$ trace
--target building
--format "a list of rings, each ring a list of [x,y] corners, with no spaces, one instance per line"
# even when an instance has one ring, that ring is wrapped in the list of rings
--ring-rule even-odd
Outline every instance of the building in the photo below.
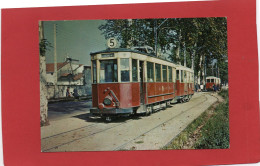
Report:
[[[54,98],[56,92],[56,98],[68,97],[67,92],[68,87],[71,94],[72,97],[73,95],[74,89],[77,89],[78,94],[81,96],[86,96],[91,95],[91,78],[89,73],[90,71],[90,66],[85,66],[81,64],[74,63],[70,61],[66,60],[66,61],[61,63],[57,63],[57,89],[55,92],[55,86],[54,63],[52,63],[46,64],[46,72],[47,76],[46,78],[48,93],[48,99]]]

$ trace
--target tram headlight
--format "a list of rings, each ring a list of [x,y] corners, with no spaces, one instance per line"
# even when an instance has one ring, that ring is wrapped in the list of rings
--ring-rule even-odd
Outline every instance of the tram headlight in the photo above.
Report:
[[[105,98],[103,102],[105,105],[111,105],[112,101],[108,98]]]

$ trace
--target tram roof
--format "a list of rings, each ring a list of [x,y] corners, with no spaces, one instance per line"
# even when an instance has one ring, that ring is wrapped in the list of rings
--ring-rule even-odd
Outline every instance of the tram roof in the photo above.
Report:
[[[124,48],[108,48],[108,49],[100,51],[95,52],[91,52],[90,55],[94,55],[103,53],[118,52],[131,52],[141,54],[155,58],[166,61],[172,63],[176,65],[177,64],[173,62],[162,58],[160,58],[156,56],[154,55],[156,54],[150,54],[135,50]]]
[[[207,76],[206,79],[210,79],[217,78],[219,77],[211,76]]]
[[[177,66],[177,70],[185,70],[190,72],[194,72],[195,71],[191,69],[191,68],[183,66],[179,64]]]

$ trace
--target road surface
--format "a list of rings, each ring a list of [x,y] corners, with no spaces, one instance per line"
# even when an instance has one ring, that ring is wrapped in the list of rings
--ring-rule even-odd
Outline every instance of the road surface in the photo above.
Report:
[[[90,109],[92,105],[92,101],[91,100],[88,100],[84,101],[76,101],[64,102],[60,102],[48,104],[48,118],[50,121],[63,119],[66,118],[71,117],[75,115],[85,113],[89,113],[89,107]]]
[[[180,104],[175,104],[165,110],[162,110],[149,116],[135,116],[131,118],[127,117],[118,119],[109,123],[105,123],[101,118],[93,117],[88,112],[79,114],[61,119],[51,121],[49,126],[45,126],[41,128],[41,144],[43,152],[53,152],[76,151],[103,151],[126,150],[157,150],[162,148],[167,144],[191,123],[195,119],[215,102],[217,101],[217,94],[209,93],[196,93],[189,102]]]

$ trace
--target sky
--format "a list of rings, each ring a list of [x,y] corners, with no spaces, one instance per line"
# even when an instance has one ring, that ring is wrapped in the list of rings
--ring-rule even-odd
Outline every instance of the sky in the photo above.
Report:
[[[68,56],[74,59],[79,60],[78,64],[90,65],[90,52],[94,52],[103,50],[107,48],[106,44],[107,42],[102,33],[98,28],[100,25],[106,22],[103,20],[75,20],[71,21],[44,21],[44,38],[50,42],[53,47],[54,45],[54,25],[55,23],[57,28],[56,31],[56,38],[57,62],[64,62],[66,57]],[[54,59],[53,54],[54,56],[54,48],[52,47],[47,51],[46,56],[46,63],[53,63]]]

